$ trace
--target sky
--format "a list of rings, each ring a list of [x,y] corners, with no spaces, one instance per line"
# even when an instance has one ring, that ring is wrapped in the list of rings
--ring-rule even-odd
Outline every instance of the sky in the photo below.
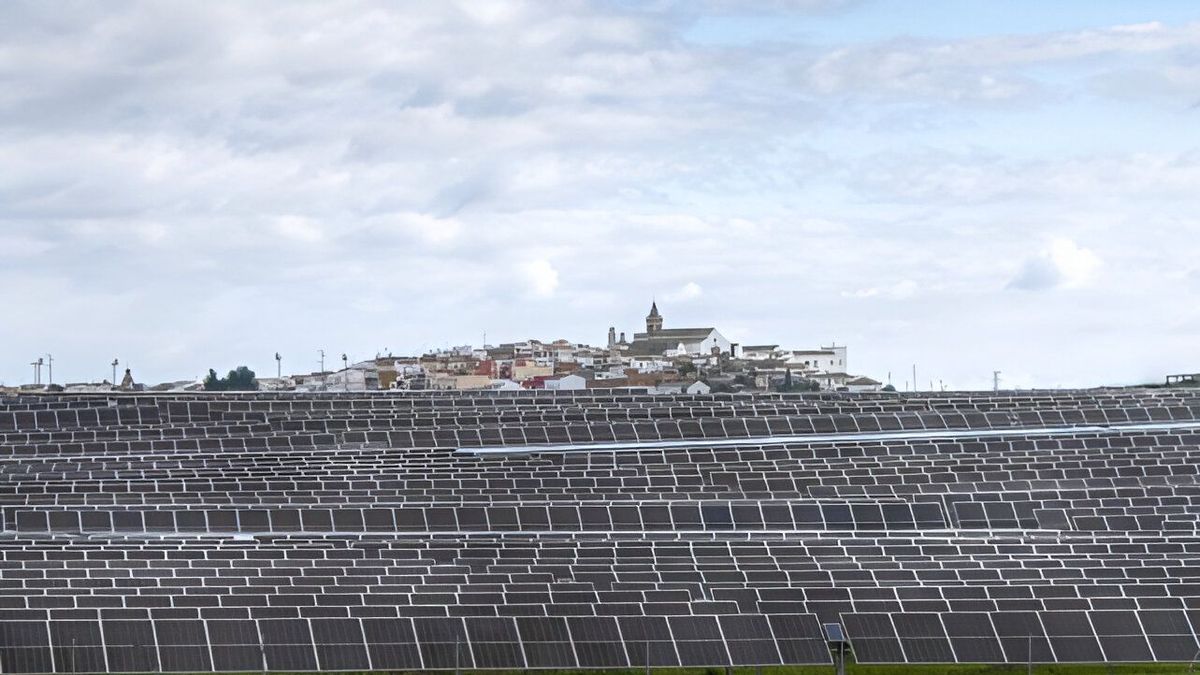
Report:
[[[528,2],[12,2],[0,3],[0,384],[32,381],[31,360],[52,353],[56,383],[109,379],[114,357],[149,384],[243,366],[274,375],[277,351],[286,373],[315,371],[322,348],[330,363],[458,345],[540,338],[603,344],[609,326],[633,334],[655,299],[669,327],[714,326],[734,342],[802,348],[847,344],[849,371],[907,387],[915,364],[920,387],[990,388],[997,369],[1004,387],[1079,387],[1160,381],[1167,374],[1200,370],[1200,5],[1190,0],[1011,0],[635,0]]]

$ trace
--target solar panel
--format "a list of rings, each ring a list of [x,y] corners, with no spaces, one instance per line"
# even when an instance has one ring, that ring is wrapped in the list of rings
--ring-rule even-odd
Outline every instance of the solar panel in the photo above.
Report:
[[[1005,663],[1006,659],[998,637],[989,615],[981,612],[954,612],[942,615],[943,625],[957,661],[964,663]]]
[[[42,621],[0,621],[0,658],[0,672],[9,673],[46,673],[54,671],[51,649],[50,636],[47,623]]]
[[[517,617],[516,621],[520,642],[524,651],[525,662],[528,668],[569,668],[578,667],[565,619],[561,617]]]
[[[370,670],[371,664],[362,627],[358,619],[330,618],[328,619],[311,619],[312,639],[315,649],[319,669],[327,671],[336,670]]]
[[[951,646],[941,619],[941,615],[934,613],[904,613],[893,615],[892,621],[907,663],[952,663],[957,660]]]
[[[590,390],[576,393],[425,393],[47,396],[0,398],[0,469],[9,479],[0,524],[0,672],[183,672],[483,670],[757,666],[831,663],[830,643],[844,639],[862,663],[1183,662],[1196,655],[1200,597],[1193,557],[1200,524],[1200,392],[1135,390],[896,396],[759,394],[660,397]]]
[[[860,663],[903,663],[908,662],[890,614],[851,613],[842,615],[842,622],[853,648],[856,661]]]
[[[361,624],[372,670],[412,670],[424,668],[417,641],[412,619],[406,618],[363,618]]]
[[[628,657],[614,617],[568,617],[568,627],[577,655],[579,666],[583,668],[623,668],[631,665]]]
[[[161,669],[165,672],[203,672],[213,670],[213,665],[208,646],[207,635],[204,622],[199,620],[153,621],[154,635],[153,643],[158,646],[158,656]]]

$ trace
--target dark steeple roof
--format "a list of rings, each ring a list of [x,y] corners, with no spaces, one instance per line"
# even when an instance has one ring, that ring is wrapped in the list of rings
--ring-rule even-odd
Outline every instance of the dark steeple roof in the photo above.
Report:
[[[660,317],[655,301],[652,301],[652,306],[649,315],[651,317]]]

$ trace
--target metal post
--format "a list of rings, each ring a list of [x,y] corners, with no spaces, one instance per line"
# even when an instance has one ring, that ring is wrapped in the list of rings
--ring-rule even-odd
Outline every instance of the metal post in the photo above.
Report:
[[[1027,672],[1027,675],[1032,675],[1033,671],[1032,639],[1032,634],[1030,634],[1028,638],[1028,645],[1027,649],[1028,653]]]
[[[320,363],[320,371],[322,374],[325,372],[324,361],[325,353],[323,349],[319,349]]]
[[[648,639],[645,644],[645,675],[650,675],[651,671],[650,660],[650,649],[651,645]]]
[[[838,648],[837,671],[838,675],[846,675],[845,652],[845,642],[839,642]]]
[[[460,650],[461,638],[456,636],[455,647],[455,675],[461,675],[460,662]]]
[[[111,383],[115,386],[116,384],[116,376],[117,368],[119,364],[119,359],[115,358],[114,359],[111,364],[113,370],[112,381]]]
[[[47,360],[48,374],[48,384],[53,386],[53,358],[51,354],[46,355]]]
[[[281,379],[281,356],[277,351],[275,354],[275,359],[277,362],[277,379]]]

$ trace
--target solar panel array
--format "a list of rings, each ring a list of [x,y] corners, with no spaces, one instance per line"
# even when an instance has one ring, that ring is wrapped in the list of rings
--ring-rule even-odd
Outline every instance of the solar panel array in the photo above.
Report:
[[[742,666],[831,663],[828,636],[840,630],[859,663],[1190,662],[1200,650],[1200,447],[1200,393],[1183,390],[1097,390],[1000,394],[792,394],[664,396],[589,392],[23,396],[0,401],[0,672],[201,672]]]

